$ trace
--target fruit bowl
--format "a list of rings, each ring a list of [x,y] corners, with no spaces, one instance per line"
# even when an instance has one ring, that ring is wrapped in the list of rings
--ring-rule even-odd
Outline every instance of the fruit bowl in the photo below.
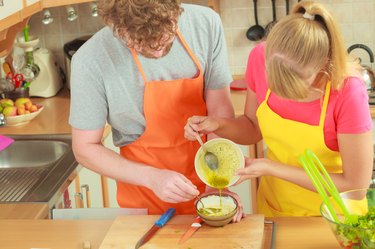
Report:
[[[41,113],[44,108],[45,107],[41,105],[37,105],[38,109],[37,111],[27,114],[19,115],[15,116],[11,116],[5,117],[7,127],[8,126],[16,126],[23,125],[28,123],[37,116]]]
[[[239,146],[233,142],[227,139],[221,138],[216,138],[206,142],[205,146],[207,150],[213,153],[217,156],[219,163],[219,167],[215,170],[211,170],[204,160],[204,151],[201,147],[197,152],[195,158],[195,169],[199,178],[206,184],[214,188],[221,189],[225,188],[234,184],[239,178],[239,176],[235,176],[235,172],[239,169],[244,167],[244,156]]]
[[[321,214],[328,223],[336,238],[342,248],[359,248],[364,249],[375,248],[375,188],[369,188],[367,189],[361,189],[340,193],[340,195],[343,200],[344,204],[348,210],[351,217],[350,220],[346,220],[340,209],[335,207],[339,222],[336,222],[327,210],[327,206],[323,203],[320,208]]]
[[[223,194],[220,197],[219,193],[207,193],[198,197],[197,201],[195,203],[196,211],[197,213],[207,225],[216,227],[220,226],[224,226],[229,223],[237,212],[237,201],[231,195]]]

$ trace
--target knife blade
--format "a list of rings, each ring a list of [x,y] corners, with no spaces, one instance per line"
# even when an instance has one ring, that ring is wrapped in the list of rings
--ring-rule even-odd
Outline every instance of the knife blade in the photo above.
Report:
[[[191,225],[190,227],[181,238],[179,242],[179,244],[181,244],[183,243],[193,235],[201,226],[202,221],[201,217],[197,216],[195,219],[195,220]]]
[[[154,234],[167,223],[169,219],[173,216],[176,211],[176,209],[174,208],[169,208],[154,224],[142,237],[137,243],[135,247],[135,249],[137,249],[139,248],[153,237]]]

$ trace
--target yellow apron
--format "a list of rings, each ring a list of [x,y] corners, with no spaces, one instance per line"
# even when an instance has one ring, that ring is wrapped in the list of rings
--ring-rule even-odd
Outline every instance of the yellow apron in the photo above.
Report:
[[[271,91],[268,89],[265,100],[260,105],[256,113],[262,133],[264,142],[267,146],[267,157],[271,160],[278,161],[296,167],[301,167],[299,163],[298,158],[304,151],[307,148],[311,149],[318,157],[329,173],[334,173],[342,172],[342,162],[339,153],[328,148],[325,143],[324,136],[324,125],[330,92],[330,81],[326,86],[324,98],[320,118],[319,125],[312,125],[282,118],[268,106],[268,101]],[[258,206],[258,211],[268,217],[277,216],[320,216],[319,208],[322,201],[318,193],[306,189],[292,183],[273,176],[262,176],[260,182],[257,198]]]

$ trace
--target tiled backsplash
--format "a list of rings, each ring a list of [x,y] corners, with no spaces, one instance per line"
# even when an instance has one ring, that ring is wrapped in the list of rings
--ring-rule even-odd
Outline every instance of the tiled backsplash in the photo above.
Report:
[[[100,17],[92,17],[90,11],[90,3],[74,5],[79,15],[78,19],[72,22],[67,20],[67,16],[65,7],[50,8],[54,22],[48,25],[42,25],[42,12],[32,16],[30,20],[30,34],[38,36],[41,42],[40,45],[52,50],[62,68],[64,67],[63,45],[68,42],[78,37],[95,33],[98,30],[103,26]],[[249,27],[255,24],[253,4],[253,0],[220,0],[220,12],[225,32],[228,48],[229,65],[233,74],[244,74],[248,55],[250,51],[257,43],[249,41],[246,37],[246,32]],[[322,0],[320,1],[333,11],[339,22],[344,36],[347,47],[355,43],[362,43],[368,46],[375,52],[375,15],[375,0]],[[259,24],[265,27],[272,19],[272,15],[271,0],[258,0],[258,14]],[[276,4],[277,10],[276,15],[278,19],[286,15],[285,5],[286,1],[276,0]],[[363,51],[356,48],[352,53],[362,58],[363,63],[369,64],[369,56]],[[186,0],[182,2],[191,2],[205,5],[207,0]],[[298,0],[290,0],[290,10]]]

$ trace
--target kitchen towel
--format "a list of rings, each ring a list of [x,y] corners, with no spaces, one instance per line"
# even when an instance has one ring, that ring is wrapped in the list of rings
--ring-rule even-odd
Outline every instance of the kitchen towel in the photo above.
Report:
[[[11,138],[1,135],[0,136],[0,151],[4,150],[6,148],[14,142],[15,141]]]

